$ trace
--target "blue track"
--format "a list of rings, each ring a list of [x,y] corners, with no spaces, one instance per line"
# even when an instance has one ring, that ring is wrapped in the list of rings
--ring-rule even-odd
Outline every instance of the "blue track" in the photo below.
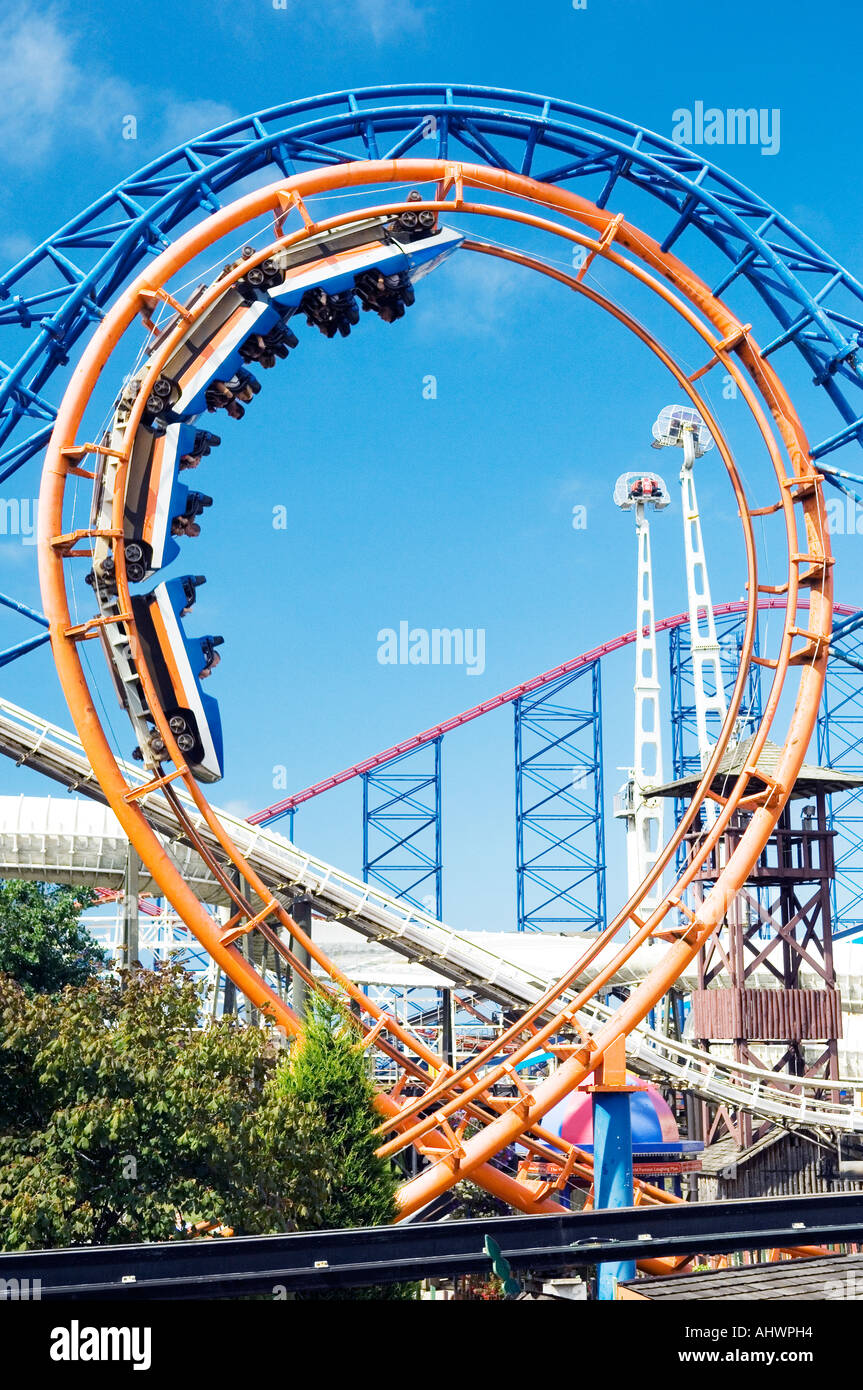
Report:
[[[570,103],[486,87],[431,85],[363,88],[294,102],[238,119],[163,156],[117,185],[0,277],[0,373],[0,483],[45,447],[79,339],[148,257],[168,244],[172,234],[219,208],[221,195],[252,175],[265,180],[339,162],[410,155],[475,160],[573,188],[602,206],[621,199],[628,183],[657,201],[656,225],[645,228],[668,250],[691,228],[723,254],[728,266],[713,290],[723,294],[740,277],[758,290],[765,312],[752,330],[768,353],[793,344],[809,365],[815,383],[829,395],[839,414],[838,428],[812,448],[816,459],[863,435],[857,353],[863,339],[863,286],[778,211],[694,152],[629,122]],[[688,237],[686,260],[699,272],[697,242]]]
[[[808,401],[825,392],[837,412],[834,429],[811,448],[814,460],[863,441],[859,352],[863,339],[863,286],[836,260],[755,194],[691,150],[627,121],[568,102],[483,86],[427,84],[373,87],[318,96],[240,118],[162,156],[120,183],[0,276],[0,484],[41,453],[50,437],[56,413],[84,337],[147,260],[179,234],[232,199],[239,184],[252,178],[261,184],[325,165],[410,156],[482,162],[571,189],[601,206],[619,206],[639,194],[635,221],[669,251],[687,234],[683,258],[721,297],[748,283],[761,301],[745,314],[764,353],[794,350],[803,356],[813,382]],[[409,824],[393,825],[406,815],[404,799],[379,786],[365,817],[365,871],[368,878],[403,872],[414,891],[419,876],[430,880],[439,912],[441,896],[440,751],[433,787],[421,805],[408,802]],[[0,654],[0,666],[48,640],[40,634]],[[828,482],[863,485],[858,473],[827,468]],[[14,600],[0,595],[0,604],[16,609],[42,628],[45,619]],[[522,925],[532,925],[547,899],[522,904]],[[570,828],[565,823],[552,835],[555,850],[568,844]],[[594,813],[584,821],[591,833],[601,834],[601,817]],[[718,280],[714,271],[717,249],[726,263]],[[572,865],[555,862],[555,874],[566,876]],[[561,892],[546,874],[539,888]],[[381,835],[380,845],[370,845],[370,828]],[[855,830],[855,850],[863,851],[863,836]],[[806,395],[797,404],[806,425]],[[597,839],[595,873],[603,857]],[[420,831],[433,837],[426,848]]]

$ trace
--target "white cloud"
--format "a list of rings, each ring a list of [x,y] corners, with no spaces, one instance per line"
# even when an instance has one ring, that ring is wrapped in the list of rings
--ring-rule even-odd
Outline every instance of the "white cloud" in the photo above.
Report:
[[[358,16],[370,29],[376,43],[382,43],[391,37],[401,37],[408,33],[415,33],[423,28],[425,16],[430,7],[414,0],[355,0],[349,1],[340,8]]]
[[[177,99],[167,101],[163,108],[158,137],[163,148],[167,150],[231,121],[237,114],[231,107],[223,103],[205,99],[188,101]]]
[[[423,30],[426,17],[434,7],[425,0],[330,0],[324,5],[309,5],[307,0],[286,0],[274,8],[309,26],[326,27],[334,36],[355,40],[360,32],[369,32],[375,44],[382,45],[390,40],[417,34]]]
[[[45,161],[59,150],[75,145],[77,158],[86,157],[85,145],[122,150],[129,144],[141,151],[141,160],[223,124],[238,114],[229,105],[206,98],[185,98],[176,92],[137,85],[102,69],[89,52],[68,0],[59,0],[43,9],[25,1],[6,25],[0,53],[0,163],[22,167]],[[355,41],[366,33],[376,45],[421,32],[431,8],[427,0],[331,0],[327,6],[309,6],[305,0],[285,0],[285,13],[294,25],[325,27],[335,36]],[[123,121],[133,115],[137,123],[137,141],[123,141]]]
[[[526,271],[501,259],[460,251],[442,268],[434,272],[436,294],[423,295],[423,281],[419,283],[414,321],[416,328],[436,335],[466,337],[473,336],[492,337],[527,304],[536,287],[526,282]]]
[[[224,811],[228,814],[242,820],[246,819],[256,811],[259,807],[254,806],[248,801],[244,799],[233,799],[226,802],[223,807]]]
[[[0,268],[4,269],[15,265],[26,256],[36,243],[36,238],[19,232],[14,232],[7,235],[0,235]]]
[[[235,113],[227,105],[209,100],[186,100],[169,91],[139,87],[102,70],[79,50],[83,47],[66,10],[59,5],[40,12],[25,5],[7,29],[0,56],[0,161],[20,166],[44,160],[73,141],[80,157],[82,142],[113,144],[119,152],[125,145],[122,135],[124,117],[134,116],[138,124],[136,148],[150,152],[172,147],[231,119]]]
[[[0,110],[0,155],[15,162],[46,153],[52,141],[56,115],[73,93],[77,77],[68,42],[50,15],[23,11],[12,22],[0,51],[0,89],[4,93]]]

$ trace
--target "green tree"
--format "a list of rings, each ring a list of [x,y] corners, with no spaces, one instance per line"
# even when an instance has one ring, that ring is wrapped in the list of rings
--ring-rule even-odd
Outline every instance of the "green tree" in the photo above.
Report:
[[[54,992],[68,985],[80,985],[106,966],[104,955],[80,920],[82,910],[96,900],[90,890],[76,891],[45,883],[6,880],[0,882],[0,972],[13,976],[28,994]]]
[[[396,1220],[398,1179],[391,1163],[375,1154],[380,1141],[374,1132],[379,1119],[374,1106],[375,1088],[369,1073],[368,1053],[358,1045],[358,1035],[348,1015],[329,996],[313,995],[303,1035],[280,1065],[278,1078],[283,1097],[303,1106],[316,1107],[321,1114],[335,1179],[324,1202],[316,1209],[314,1220],[303,1222],[306,1229],[332,1229],[389,1224]],[[415,1286],[404,1284],[357,1289],[347,1293],[318,1295],[323,1298],[415,1298]]]
[[[6,1249],[167,1239],[175,1234],[175,1211],[189,1221],[223,1220],[239,1233],[265,1234],[322,1224],[334,1181],[327,1136],[316,1105],[288,1092],[277,1082],[278,1040],[271,1030],[240,1026],[229,1020],[200,1029],[200,996],[194,982],[178,966],[152,971],[136,970],[119,979],[94,979],[59,993],[30,996],[8,976],[0,979],[0,1240]]]

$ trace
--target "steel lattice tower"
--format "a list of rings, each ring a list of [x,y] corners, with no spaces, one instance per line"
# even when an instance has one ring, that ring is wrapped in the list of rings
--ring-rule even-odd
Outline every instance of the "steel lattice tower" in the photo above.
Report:
[[[517,929],[535,931],[556,925],[601,930],[606,923],[606,898],[602,750],[601,672],[599,659],[542,688],[515,701]]]
[[[442,848],[441,737],[363,774],[363,878],[365,882],[377,882],[398,897],[403,898],[440,919],[442,915]]]
[[[833,642],[817,729],[818,759],[822,764],[855,772],[863,772],[863,633],[860,616],[855,616],[834,628]],[[828,798],[828,826],[835,836],[833,844],[835,871],[831,889],[834,939],[860,934],[863,915],[863,793],[862,789],[834,795]]]

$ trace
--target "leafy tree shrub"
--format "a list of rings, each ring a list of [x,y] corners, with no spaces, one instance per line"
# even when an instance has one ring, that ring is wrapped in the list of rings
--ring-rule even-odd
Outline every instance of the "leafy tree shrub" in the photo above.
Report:
[[[0,1242],[7,1249],[161,1240],[174,1236],[176,1210],[188,1220],[224,1220],[239,1233],[269,1233],[325,1224],[336,1174],[327,1133],[314,1098],[293,1094],[276,1081],[277,1046],[271,1032],[226,1021],[199,1029],[200,997],[192,979],[176,966],[152,971],[136,970],[120,979],[92,979],[78,988],[32,996],[8,977],[0,977]]]
[[[106,965],[104,955],[80,920],[81,911],[96,900],[89,890],[76,891],[44,883],[7,880],[0,882],[0,972],[13,976],[28,994],[54,992],[68,985],[81,985]]]

